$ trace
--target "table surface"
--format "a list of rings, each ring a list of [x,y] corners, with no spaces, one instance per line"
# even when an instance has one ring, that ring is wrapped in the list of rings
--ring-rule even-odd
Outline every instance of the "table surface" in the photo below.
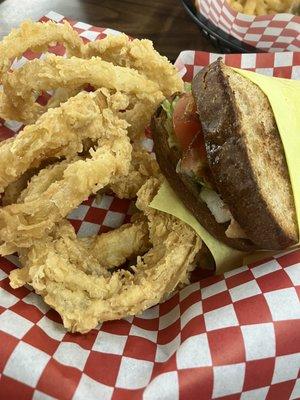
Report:
[[[89,23],[94,25],[116,29],[138,38],[148,38],[152,40],[157,50],[174,62],[180,51],[187,49],[194,49],[210,51],[215,50],[209,41],[202,37],[198,28],[185,12],[179,0],[63,0],[0,0],[0,39],[9,33],[12,28],[17,26],[25,19],[37,20],[43,15],[52,10],[76,20]]]

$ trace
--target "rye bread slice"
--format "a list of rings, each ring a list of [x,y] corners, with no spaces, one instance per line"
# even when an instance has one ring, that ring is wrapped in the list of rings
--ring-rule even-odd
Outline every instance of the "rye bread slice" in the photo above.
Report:
[[[162,172],[175,192],[184,204],[207,231],[212,235],[229,246],[240,250],[247,251],[253,250],[254,246],[249,240],[241,239],[234,239],[228,238],[225,234],[228,224],[221,224],[217,223],[213,215],[199,196],[199,186],[191,179],[187,175],[176,173],[176,167],[182,155],[179,149],[175,147],[169,147],[168,138],[168,133],[165,127],[165,122],[167,117],[165,112],[162,107],[159,107],[152,119],[151,127],[154,144],[154,149],[158,163]],[[169,207],[172,208],[172,203]]]
[[[268,99],[258,86],[223,64],[221,60],[217,61],[197,74],[193,81],[192,88],[203,130],[210,168],[217,188],[232,214],[251,240],[261,248],[266,249],[283,249],[298,242],[298,228],[296,218],[294,201],[284,151],[274,116]]]

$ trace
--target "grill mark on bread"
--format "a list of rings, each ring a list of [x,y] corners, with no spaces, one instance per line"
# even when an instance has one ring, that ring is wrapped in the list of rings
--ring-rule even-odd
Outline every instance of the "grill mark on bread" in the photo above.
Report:
[[[195,76],[192,88],[204,134],[209,163],[217,189],[228,206],[233,216],[244,230],[249,238],[258,246],[265,249],[283,249],[298,242],[298,230],[291,186],[282,143],[271,107],[265,94],[253,83],[226,66],[219,60]]]

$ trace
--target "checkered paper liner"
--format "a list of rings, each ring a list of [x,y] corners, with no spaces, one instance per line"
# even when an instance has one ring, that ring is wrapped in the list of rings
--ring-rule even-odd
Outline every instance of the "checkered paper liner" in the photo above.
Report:
[[[198,12],[211,21],[214,25],[242,42],[247,43],[263,51],[277,52],[286,51],[300,51],[300,16],[284,13],[272,15],[258,16],[254,16],[238,13],[229,6],[227,0],[196,0],[195,3]]]
[[[19,263],[14,255],[0,261],[0,398],[24,400],[73,399],[79,400],[94,399],[173,399],[300,399],[300,305],[300,251],[292,251],[231,271],[222,276],[209,277],[193,284],[176,293],[164,303],[151,308],[141,315],[118,321],[107,322],[85,335],[71,334],[66,332],[57,313],[52,310],[29,288],[25,287],[14,290],[9,286],[8,274]],[[71,214],[71,220],[80,235],[92,234],[116,227],[129,217],[130,204],[105,195],[99,203],[90,198]],[[231,65],[254,69],[264,68],[264,72],[299,77],[300,57],[289,52],[284,59],[279,55],[226,55],[226,62]],[[199,69],[215,59],[215,54],[189,52],[180,53],[177,64],[185,80],[190,80]],[[93,40],[115,31],[95,27],[79,22],[70,21],[83,38]],[[0,126],[0,137],[8,137],[22,127],[12,123]],[[59,23],[64,17],[51,11],[43,20],[53,19]],[[27,53],[20,62],[32,57],[32,53]],[[54,48],[53,52],[62,53],[61,48]]]

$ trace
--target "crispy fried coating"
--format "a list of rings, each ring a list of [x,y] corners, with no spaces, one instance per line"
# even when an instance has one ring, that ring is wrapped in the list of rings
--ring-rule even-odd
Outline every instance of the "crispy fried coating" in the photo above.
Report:
[[[64,21],[64,24],[59,24],[52,21],[44,22],[40,22],[24,21],[19,28],[12,30],[10,34],[3,39],[0,43],[0,83],[4,74],[8,71],[14,59],[21,57],[24,52],[29,49],[34,51],[41,52],[47,50],[49,46],[58,42],[64,44],[67,50],[68,54],[80,57],[82,54],[83,41],[79,36],[76,31],[74,31],[68,22]]]
[[[132,199],[136,197],[137,193],[147,180],[151,177],[157,177],[160,173],[158,164],[151,154],[149,154],[146,150],[140,149],[133,149],[132,158],[130,167],[129,174],[123,177],[118,177],[111,183],[110,183],[109,187],[118,198],[123,198]]]
[[[162,101],[152,101],[154,100],[149,101],[148,99],[144,99],[136,102],[132,108],[126,109],[123,113],[119,113],[119,117],[125,120],[129,123],[129,132],[130,136],[133,140],[137,140],[144,136],[145,130],[150,124],[152,116],[159,105]]]
[[[134,272],[120,270],[110,273],[107,269],[96,276],[78,266],[73,256],[69,256],[69,252],[61,253],[62,244],[58,246],[58,240],[53,239],[54,233],[45,240],[36,242],[23,257],[24,268],[11,272],[10,277],[12,287],[19,287],[28,282],[34,288],[36,292],[42,295],[46,303],[60,313],[65,327],[70,331],[84,333],[95,327],[101,321],[112,320],[139,313],[162,300],[166,294],[171,293],[184,278],[189,267],[192,263],[201,246],[201,241],[188,226],[172,216],[159,212],[148,207],[149,203],[158,189],[159,181],[152,177],[145,184],[138,193],[137,205],[147,217],[150,240],[153,246],[144,256],[138,258],[136,266],[132,267]]]
[[[84,57],[89,58],[95,56],[99,56],[106,61],[111,62],[115,65],[125,66],[136,70],[152,81],[156,82],[164,96],[168,97],[174,93],[183,91],[183,82],[179,75],[177,70],[166,58],[162,56],[154,49],[151,41],[144,39],[141,40],[137,39],[132,40],[125,34],[114,36],[110,35],[103,39],[88,43],[84,45],[83,50]],[[148,101],[150,99],[141,99],[135,103],[134,108],[127,110],[122,116],[131,125],[129,129],[131,137],[140,137],[144,132],[146,126],[149,125],[151,117],[157,108],[159,102]]]
[[[68,164],[68,160],[58,161],[55,159],[47,159],[41,163],[39,167],[29,169],[15,181],[8,185],[5,190],[2,196],[2,206],[4,206],[23,201],[25,197],[30,197],[26,194],[33,194],[42,193],[56,180],[60,180],[63,174],[58,172],[62,170],[62,165],[64,165],[64,170]],[[80,157],[75,157],[71,159],[74,161],[80,159]]]
[[[32,124],[44,113],[45,109],[44,107],[37,103],[31,104],[29,105],[24,103],[23,107],[18,109],[14,107],[6,94],[0,91],[0,119],[7,120],[13,120],[25,123],[26,124]]]
[[[9,205],[0,209],[0,240],[4,243],[0,248],[1,255],[11,254],[19,247],[30,247],[36,239],[42,238],[45,234],[50,232],[54,225],[58,222],[90,195],[105,187],[116,176],[128,174],[130,164],[132,147],[127,136],[126,122],[118,119],[110,110],[106,109],[102,113],[106,122],[104,126],[98,126],[104,138],[99,141],[99,148],[91,151],[91,158],[70,162],[59,180],[55,180],[43,193],[28,197],[21,203]]]
[[[20,204],[26,202],[34,201],[36,199],[41,195],[53,184],[63,179],[64,173],[69,165],[69,161],[65,160],[52,164],[43,168],[37,173],[33,175],[27,184],[19,194],[15,202]],[[79,156],[78,158],[73,158],[73,162],[80,160]]]
[[[150,153],[142,149],[137,150],[133,149],[131,161],[128,174],[120,177],[115,176],[105,189],[113,192],[119,198],[124,199],[134,199],[142,186],[151,177],[157,177],[160,173],[157,162]],[[4,191],[4,205],[15,203],[21,203],[34,198],[45,192],[51,184],[62,179],[64,171],[68,166],[68,162],[64,160],[50,165],[38,171],[29,171],[29,174],[25,174],[16,184],[12,184]],[[34,172],[38,172],[35,176]]]
[[[125,34],[114,36],[110,35],[103,39],[90,42],[84,45],[83,50],[83,57],[88,58],[99,56],[106,61],[111,62],[115,65],[125,66],[136,70],[152,81],[157,82],[161,91],[167,97],[178,91],[183,91],[183,83],[179,76],[178,72],[175,66],[170,63],[166,57],[162,56],[153,48],[153,44],[150,40],[144,39],[141,40],[137,39],[132,40]]]
[[[96,141],[103,135],[105,128],[105,118],[101,112],[107,105],[106,98],[101,91],[92,93],[82,92],[71,98],[59,108],[51,109],[46,113],[41,116],[35,124],[26,126],[13,140],[9,139],[0,146],[0,161],[1,165],[0,174],[0,193],[11,183],[15,181],[28,169],[39,166],[42,161],[48,158],[59,158],[64,157],[71,159],[83,150],[83,141],[88,138]]]
[[[111,269],[122,265],[127,260],[143,254],[148,251],[151,245],[149,241],[148,225],[145,218],[139,218],[131,223],[122,225],[122,226],[112,231],[91,237],[83,238],[78,240],[97,261],[102,268]]]
[[[114,93],[109,92],[109,97],[110,99],[109,106],[113,109],[119,112],[118,116],[129,124],[128,132],[130,137],[134,142],[138,142],[140,138],[144,137],[145,133],[145,129],[149,126],[153,114],[163,99],[162,93],[158,94],[154,97],[150,96],[143,96],[142,98],[138,95],[118,92]]]
[[[112,88],[130,94],[136,94],[135,104],[131,107],[121,110],[120,117],[125,119],[130,125],[129,134],[134,139],[143,135],[145,128],[149,123],[152,115],[163,98],[183,89],[183,82],[174,66],[154,49],[151,41],[135,39],[131,41],[126,35],[122,34],[117,36],[108,36],[103,39],[80,46],[81,38],[70,54],[78,55],[70,59],[49,55],[46,60],[33,60],[12,73],[5,75],[3,84],[5,93],[0,94],[0,118],[17,120],[27,124],[34,123],[41,114],[51,107],[57,107],[74,93],[88,83],[96,88],[101,87]],[[36,96],[39,91],[57,89],[53,97],[45,107],[36,103]],[[35,29],[39,31],[43,30],[45,24],[38,23]],[[59,24],[58,30],[62,30],[65,25]],[[28,23],[32,30],[34,24]],[[78,36],[74,30],[73,35]],[[86,58],[80,60],[78,57]]]
[[[33,168],[28,170],[18,178],[18,179],[7,186],[2,197],[2,206],[6,206],[17,202],[21,194],[26,188],[30,180],[38,170],[38,169]]]
[[[78,239],[76,239],[79,244],[88,250],[88,253],[94,257],[103,268],[112,268],[117,267],[126,261],[127,258],[134,257],[147,251],[150,245],[146,221],[142,214],[135,214],[133,223],[123,225],[117,230],[94,236]],[[62,179],[64,172],[68,166],[68,161],[64,161],[50,165],[41,170],[37,175],[33,176],[25,189],[19,195],[17,201],[19,203],[32,201],[37,198],[48,189],[51,184]],[[63,227],[63,232],[68,231],[69,235],[72,239],[77,238],[71,225],[67,230],[68,222],[66,221],[59,226]]]
[[[161,301],[187,279],[202,244],[200,239],[190,227],[174,217],[150,208],[149,204],[156,193],[162,180],[156,160],[138,145],[159,103],[167,96],[183,90],[183,83],[175,68],[155,50],[149,40],[131,40],[125,35],[113,36],[85,45],[69,24],[41,23],[26,22],[18,29],[14,31],[0,43],[0,81],[4,84],[0,95],[0,118],[16,120],[28,124],[16,137],[0,143],[0,193],[4,191],[3,205],[0,209],[0,255],[7,255],[17,251],[23,268],[12,271],[10,275],[11,286],[15,288],[28,284],[52,307],[59,312],[67,329],[73,332],[87,332],[101,322],[136,314]],[[141,211],[132,218],[132,222],[110,232],[86,238],[77,238],[74,229],[65,217],[92,193],[110,189],[121,198],[137,198],[136,206]],[[67,58],[50,55],[40,60],[32,60],[14,71],[8,72],[14,59],[21,56],[27,49],[43,52],[54,42],[63,43],[67,50]],[[38,94],[54,89],[53,96],[44,107],[37,103]],[[132,263],[133,258],[137,258],[136,265],[126,268],[123,264],[128,260]],[[88,90],[96,89],[91,93],[83,92],[88,84]]]
[[[76,96],[80,91],[84,90],[83,86],[78,88],[73,89],[63,88],[58,88],[54,90],[53,94],[49,100],[48,101],[46,107],[47,109],[52,108],[59,107],[62,103],[66,102],[69,98]]]
[[[45,90],[60,88],[66,88],[75,89],[89,83],[95,88],[106,88],[133,94],[139,95],[141,99],[146,98],[157,102],[157,98],[161,99],[162,95],[156,82],[148,79],[137,71],[126,67],[115,66],[111,63],[102,60],[98,57],[94,57],[90,59],[84,59],[76,57],[66,58],[49,54],[45,59],[35,59],[9,74],[6,74],[3,79],[3,87],[4,93],[8,96],[14,107],[18,108],[25,104],[35,104],[36,97],[36,93]]]
[[[68,259],[80,270],[92,276],[109,276],[109,269],[115,268],[120,266],[128,259],[139,254],[144,254],[150,247],[148,228],[145,218],[138,218],[133,222],[122,226],[113,231],[86,238],[78,238],[71,224],[66,220],[60,221],[55,229],[45,241],[40,241],[35,243],[34,248],[28,249],[19,249],[20,260],[24,268],[15,270],[12,274],[12,285],[23,285],[22,279],[30,280],[31,266],[29,260],[34,257],[38,257],[40,249],[45,249],[51,247],[61,254],[63,259]]]

